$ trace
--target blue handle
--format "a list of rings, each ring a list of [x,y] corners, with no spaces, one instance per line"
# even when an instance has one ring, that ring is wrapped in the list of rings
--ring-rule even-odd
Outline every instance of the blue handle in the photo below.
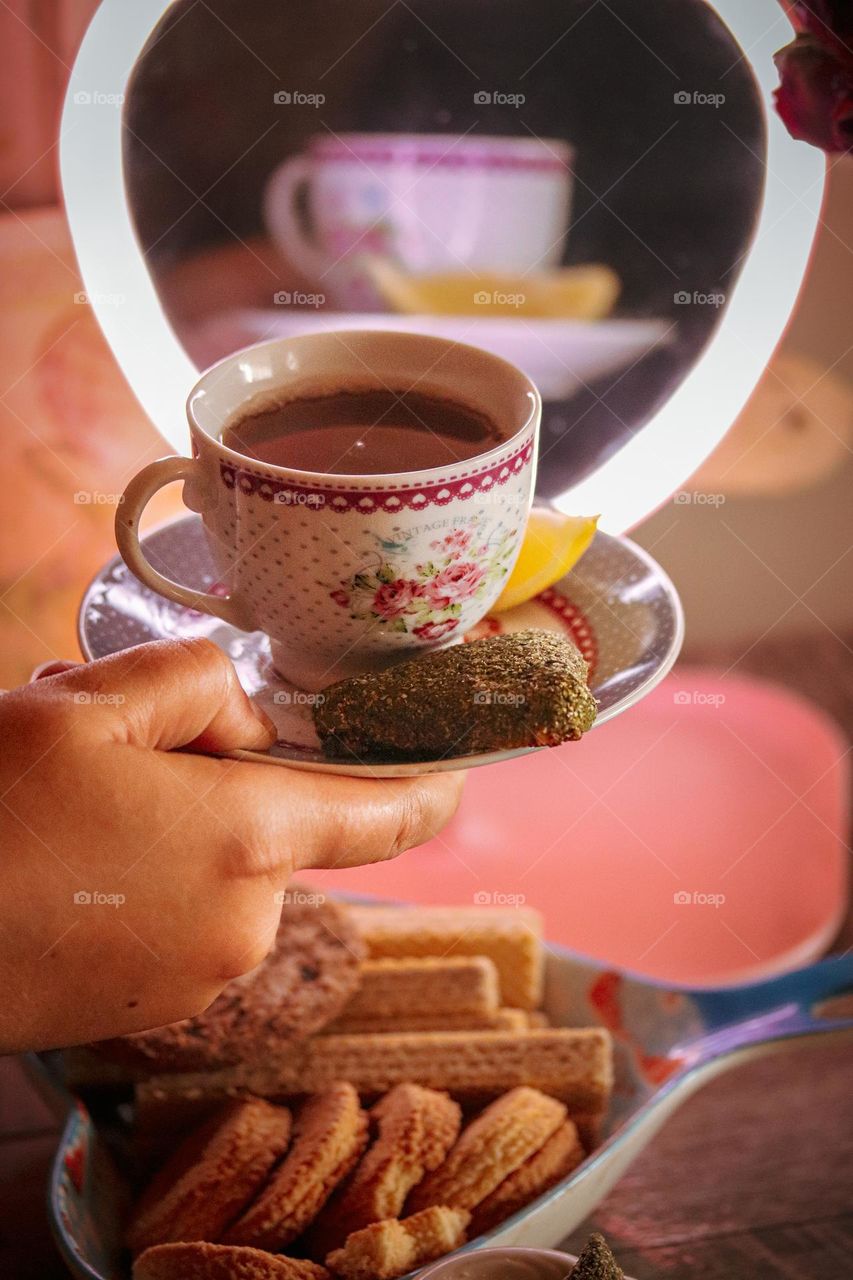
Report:
[[[706,1033],[689,1044],[676,1049],[690,1066],[752,1046],[814,1034],[839,1033],[853,1034],[853,953],[827,960],[783,976],[759,983],[730,989],[693,993],[693,1001],[705,1024]],[[842,995],[850,998],[834,1008],[832,1001]]]

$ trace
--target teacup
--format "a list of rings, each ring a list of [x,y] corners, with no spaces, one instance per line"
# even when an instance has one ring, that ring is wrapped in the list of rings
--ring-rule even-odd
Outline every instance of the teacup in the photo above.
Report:
[[[168,457],[150,464],[131,481],[116,512],[116,537],[125,562],[145,586],[190,609],[205,611],[243,630],[267,632],[276,669],[299,688],[316,691],[332,681],[461,639],[492,607],[518,554],[532,498],[541,407],[540,395],[527,377],[508,362],[471,346],[415,334],[375,331],[329,331],[259,344],[223,359],[201,377],[186,401],[194,457]],[[345,475],[297,470],[254,460],[225,445],[220,435],[255,402],[313,395],[352,384],[418,391],[465,404],[490,418],[500,443],[453,465],[395,474]],[[163,576],[147,559],[139,538],[140,516],[153,494],[165,484],[182,479],[184,504],[201,515],[220,579],[210,592],[199,592]]]
[[[359,254],[385,254],[410,272],[485,270],[512,273],[547,268],[560,262],[570,213],[572,148],[559,139],[440,134],[352,134],[313,136],[305,151],[280,164],[267,185],[264,203],[267,226],[282,249],[335,304],[362,310],[378,305],[374,290],[358,261]],[[310,221],[310,233],[298,198],[302,193]]]

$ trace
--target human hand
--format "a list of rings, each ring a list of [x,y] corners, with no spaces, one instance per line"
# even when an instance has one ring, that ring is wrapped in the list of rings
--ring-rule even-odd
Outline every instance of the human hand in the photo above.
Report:
[[[257,966],[274,940],[280,912],[280,892],[294,871],[381,861],[429,839],[452,815],[462,790],[459,773],[390,780],[358,779],[224,759],[202,753],[268,747],[275,737],[271,723],[249,702],[226,655],[206,639],[146,644],[109,658],[44,675],[33,683],[0,695],[0,901],[0,973],[6,998],[0,1004],[0,1053],[25,1048],[44,1048],[106,1038],[182,1019],[205,1009],[229,980]]]

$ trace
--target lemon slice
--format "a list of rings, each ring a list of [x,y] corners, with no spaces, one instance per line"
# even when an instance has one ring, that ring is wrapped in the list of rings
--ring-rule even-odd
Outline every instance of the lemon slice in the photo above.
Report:
[[[596,264],[528,274],[470,273],[407,274],[387,259],[373,255],[364,255],[364,263],[374,284],[386,302],[396,311],[408,314],[470,315],[485,318],[504,316],[572,319],[590,321],[604,318],[612,310],[620,290],[619,277],[608,267]]]
[[[556,510],[547,508],[535,508],[530,515],[517,562],[491,612],[501,612],[518,606],[533,598],[563,577],[577,562],[590,545],[596,532],[598,517],[582,517],[568,516]]]

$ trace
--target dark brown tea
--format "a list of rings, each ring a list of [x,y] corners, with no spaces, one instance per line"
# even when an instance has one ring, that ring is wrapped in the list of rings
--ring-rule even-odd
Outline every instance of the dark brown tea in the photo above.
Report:
[[[343,390],[289,400],[242,418],[222,431],[223,443],[235,451],[265,463],[292,469],[344,475],[397,473],[447,466],[485,452],[501,443],[502,436],[487,415],[454,401],[416,391],[396,392],[380,388]]]

